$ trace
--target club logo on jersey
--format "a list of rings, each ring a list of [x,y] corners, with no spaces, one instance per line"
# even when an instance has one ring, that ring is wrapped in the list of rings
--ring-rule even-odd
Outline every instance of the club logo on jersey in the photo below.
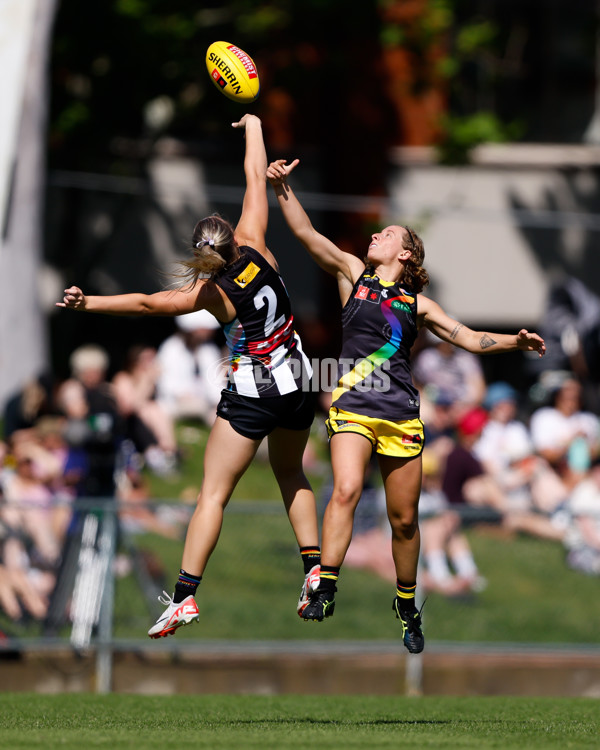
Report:
[[[368,301],[374,303],[378,303],[381,298],[381,292],[370,289],[366,286],[360,285],[357,290],[357,293],[355,294],[355,298],[362,300]]]
[[[234,280],[236,284],[242,288],[244,288],[256,277],[260,270],[260,269],[254,262],[250,262],[246,267]]]

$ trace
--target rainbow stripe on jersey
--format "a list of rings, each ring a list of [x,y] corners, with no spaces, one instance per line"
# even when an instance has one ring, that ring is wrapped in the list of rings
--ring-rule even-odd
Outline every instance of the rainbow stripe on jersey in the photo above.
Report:
[[[419,417],[419,395],[413,384],[410,369],[410,350],[417,336],[417,296],[401,288],[398,284],[382,281],[375,274],[364,272],[356,283],[351,296],[344,308],[342,316],[343,330],[343,341],[338,370],[338,382],[332,396],[332,405],[349,412],[391,420],[413,419]]]

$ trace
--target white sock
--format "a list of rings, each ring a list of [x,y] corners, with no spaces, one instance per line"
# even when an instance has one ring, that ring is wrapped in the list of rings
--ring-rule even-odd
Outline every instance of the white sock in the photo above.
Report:
[[[445,553],[441,550],[434,550],[426,555],[425,558],[428,570],[433,579],[439,582],[444,582],[449,580],[452,576],[450,571]]]
[[[469,579],[475,579],[478,575],[478,569],[472,555],[467,552],[462,552],[452,558],[452,563],[456,572],[459,577]]]

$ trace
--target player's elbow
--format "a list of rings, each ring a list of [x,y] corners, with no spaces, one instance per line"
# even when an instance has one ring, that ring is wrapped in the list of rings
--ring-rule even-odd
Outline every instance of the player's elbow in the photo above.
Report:
[[[152,295],[140,295],[134,314],[141,316],[148,316],[164,314],[157,299]]]
[[[470,353],[477,354],[482,354],[482,349],[480,345],[480,341],[483,334],[472,331],[465,331],[463,327],[458,336],[452,342],[456,346]]]
[[[246,183],[248,187],[264,188],[266,191],[266,184],[267,180],[266,173],[267,165],[266,163],[262,164],[251,163],[246,165],[245,168]]]

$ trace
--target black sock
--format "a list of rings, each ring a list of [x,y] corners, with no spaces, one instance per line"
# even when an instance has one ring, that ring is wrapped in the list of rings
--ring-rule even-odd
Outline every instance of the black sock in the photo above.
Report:
[[[173,599],[173,603],[180,603],[186,598],[191,595],[194,596],[203,576],[195,576],[186,572],[182,569],[180,569],[179,577],[175,587]]]
[[[301,547],[300,550],[304,568],[304,573],[306,576],[315,565],[320,565],[320,547],[316,546],[310,546],[306,547]]]
[[[337,590],[336,585],[339,575],[340,567],[325,566],[321,565],[320,580],[319,588],[334,592]]]
[[[406,584],[397,579],[396,586],[397,584],[396,594],[400,609],[407,611],[413,611],[416,607],[415,599],[416,587],[416,583]]]

